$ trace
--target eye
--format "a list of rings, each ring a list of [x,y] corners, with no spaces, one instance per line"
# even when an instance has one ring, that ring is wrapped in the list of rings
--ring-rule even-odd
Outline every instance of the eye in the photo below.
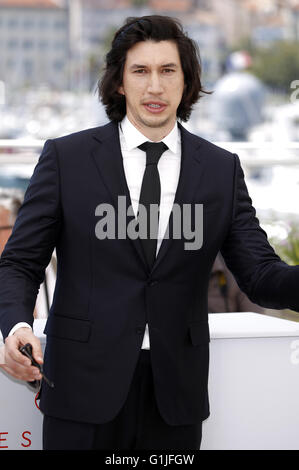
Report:
[[[162,72],[169,73],[174,72],[174,69],[171,69],[167,68],[162,70],[164,71]]]
[[[145,73],[147,71],[144,69],[138,69],[134,71],[134,73],[141,74]]]

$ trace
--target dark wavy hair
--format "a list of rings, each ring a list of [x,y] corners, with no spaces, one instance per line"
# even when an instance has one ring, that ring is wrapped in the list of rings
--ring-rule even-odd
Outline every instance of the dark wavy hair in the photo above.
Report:
[[[185,85],[184,90],[180,104],[177,110],[177,117],[184,122],[188,120],[192,111],[192,106],[202,97],[201,93],[211,93],[203,90],[201,82],[201,63],[199,50],[195,42],[187,36],[183,29],[181,22],[177,19],[166,16],[156,15],[150,15],[152,16],[132,17],[127,18],[124,25],[115,33],[110,50],[106,55],[106,62],[103,75],[98,82],[98,94],[99,98],[105,106],[106,112],[110,120],[121,121],[124,117],[126,113],[126,105],[125,96],[117,91],[122,84],[123,74],[127,51],[139,42],[149,40],[157,41],[169,40],[173,41],[177,44],[183,72]]]

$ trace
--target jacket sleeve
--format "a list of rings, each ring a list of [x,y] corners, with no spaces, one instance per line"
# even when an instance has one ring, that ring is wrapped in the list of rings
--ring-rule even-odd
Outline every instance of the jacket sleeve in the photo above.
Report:
[[[0,326],[4,339],[12,328],[17,322],[25,322],[33,326],[33,313],[39,288],[45,277],[45,271],[50,261],[60,229],[61,221],[59,170],[54,140],[46,140],[41,155],[31,178],[10,237],[1,256],[0,263]]]
[[[299,312],[299,266],[290,266],[283,262],[275,252],[268,241],[266,232],[260,227],[252,201],[248,194],[243,171],[241,167],[239,157],[235,154],[235,165],[234,186],[232,219],[230,227],[221,249],[222,254],[228,267],[233,274],[240,288],[249,298],[253,302],[266,308],[281,309],[288,308]]]

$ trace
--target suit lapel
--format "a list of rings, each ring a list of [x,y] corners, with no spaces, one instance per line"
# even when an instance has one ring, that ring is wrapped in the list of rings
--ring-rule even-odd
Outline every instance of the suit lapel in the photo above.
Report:
[[[94,160],[103,182],[112,199],[116,212],[118,207],[118,196],[125,196],[126,206],[126,213],[132,204],[129,189],[126,181],[120,145],[118,126],[114,121],[95,130],[93,137],[97,142],[92,152]],[[180,175],[177,190],[175,196],[174,203],[179,205],[182,208],[183,203],[192,202],[196,190],[199,186],[203,172],[203,163],[198,152],[198,148],[201,144],[201,139],[190,133],[179,123],[181,134],[182,153]],[[163,238],[156,260],[153,266],[152,271],[156,270],[161,261],[165,256],[172,242],[171,238]],[[130,238],[133,245],[146,270],[147,266],[145,258],[143,254],[141,243],[139,237],[135,240]],[[173,213],[171,212],[166,233],[172,233]],[[127,217],[127,224],[134,219],[134,215]]]
[[[202,179],[204,167],[202,159],[200,157],[198,150],[201,144],[201,139],[190,133],[179,123],[178,123],[181,134],[181,166],[179,180],[175,196],[174,203],[181,207],[181,211],[184,203],[192,203],[196,192],[202,183]],[[155,271],[167,253],[172,243],[172,239],[163,237],[163,239],[154,264],[152,269],[152,273]],[[173,212],[171,212],[166,233],[172,234],[173,224]]]
[[[118,207],[118,196],[125,196],[125,214],[128,214],[128,209],[132,204],[130,195],[125,176],[121,151],[120,144],[118,126],[116,122],[111,122],[105,126],[96,129],[93,136],[96,140],[97,144],[93,151],[93,157],[103,182],[113,202],[115,208],[117,213]],[[139,238],[135,239],[129,238],[143,264],[146,266],[146,260],[143,253],[141,242]],[[126,215],[126,227],[134,219],[134,215]]]

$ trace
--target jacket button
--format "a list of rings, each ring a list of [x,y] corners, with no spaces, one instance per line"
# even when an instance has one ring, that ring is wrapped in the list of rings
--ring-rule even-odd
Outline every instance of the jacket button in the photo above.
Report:
[[[144,329],[143,327],[142,327],[137,327],[136,330],[137,334],[141,335],[142,333],[143,335]]]
[[[148,283],[149,287],[150,285],[151,287],[156,285],[157,283],[158,285],[158,281],[156,280],[152,280],[154,281],[149,281]]]

